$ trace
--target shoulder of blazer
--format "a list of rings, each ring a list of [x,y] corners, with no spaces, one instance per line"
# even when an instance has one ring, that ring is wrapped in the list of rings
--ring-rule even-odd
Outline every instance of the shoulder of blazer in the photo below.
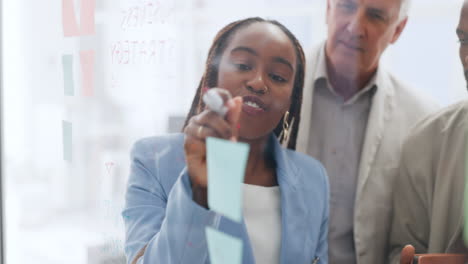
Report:
[[[424,90],[415,88],[394,76],[393,74],[387,71],[384,71],[385,76],[385,82],[388,86],[393,88],[394,97],[396,106],[407,108],[411,108],[411,113],[419,120],[414,120],[413,122],[419,121],[423,117],[440,109],[440,107],[431,96],[424,92]]]
[[[315,185],[328,186],[328,178],[324,167],[321,162],[310,156],[290,149],[285,149],[284,151],[289,160],[296,168],[297,178],[298,184],[306,186],[311,184]]]
[[[424,94],[424,91],[417,90],[396,78],[391,72],[386,69],[384,65],[380,65],[378,70],[377,81],[378,86],[372,100],[372,106],[368,126],[372,126],[376,122],[380,122],[381,129],[385,123],[385,132],[397,131],[404,137],[414,125],[418,121],[438,109],[438,105],[428,96]]]
[[[408,140],[416,138],[423,134],[436,132],[438,134],[433,136],[439,136],[446,131],[449,131],[455,127],[459,126],[463,126],[463,124],[467,124],[468,112],[468,100],[463,100],[463,101],[453,104],[438,110],[417,122],[411,131],[410,135],[408,136]]]
[[[318,44],[315,45],[310,48],[305,52],[306,56],[306,76],[308,76],[312,77],[316,76],[317,64],[320,53],[325,46],[325,41],[323,41]]]
[[[138,140],[133,146],[131,153],[131,166],[138,166],[153,176],[156,181],[163,185],[166,189],[170,189],[177,179],[181,171],[185,166],[185,162],[183,146],[184,140],[184,134],[179,133],[161,136],[149,137]]]
[[[178,133],[176,134],[170,134],[162,136],[149,137],[140,139],[134,144],[132,148],[131,155],[132,159],[139,158],[141,162],[153,161],[158,158],[168,155],[169,156],[173,155],[182,151],[184,137],[182,133]]]

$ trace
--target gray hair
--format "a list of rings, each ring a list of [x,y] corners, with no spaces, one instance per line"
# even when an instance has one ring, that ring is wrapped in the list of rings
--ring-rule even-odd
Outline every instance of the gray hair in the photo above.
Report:
[[[409,16],[408,15],[411,3],[411,0],[401,0],[400,7],[399,16],[399,20],[398,18],[399,22]]]

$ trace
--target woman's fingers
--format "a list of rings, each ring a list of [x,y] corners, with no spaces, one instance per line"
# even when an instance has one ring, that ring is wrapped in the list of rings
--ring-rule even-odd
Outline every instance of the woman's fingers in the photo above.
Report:
[[[186,135],[184,146],[188,172],[194,190],[201,190],[206,195],[207,180],[206,163],[206,146],[205,141],[207,137],[215,137],[227,139],[237,138],[236,132],[242,105],[242,99],[240,96],[229,101],[228,111],[226,119],[215,112],[208,109],[198,115],[191,118],[184,131]],[[205,204],[204,200],[200,198],[193,198],[201,205]]]
[[[232,130],[232,133],[231,140],[236,141],[237,141],[238,135],[238,126],[243,102],[242,97],[238,96],[230,100],[228,103],[229,110],[227,114],[227,120]]]
[[[215,112],[210,110],[207,110],[203,112],[194,120],[199,124],[211,128],[223,138],[230,138],[232,135],[232,131],[231,127],[225,119],[221,116]]]
[[[207,184],[206,167],[206,148],[205,141],[194,137],[189,134],[187,134],[185,138],[184,146],[188,172],[191,181],[191,185],[194,187],[206,188]]]
[[[203,140],[203,141],[208,137],[221,137],[221,135],[215,131],[215,130],[210,127],[199,124],[194,122],[188,125],[185,130],[185,134],[195,138],[199,140]]]
[[[205,143],[204,140],[202,140],[187,134],[185,138],[184,147],[187,153],[196,153],[199,155],[204,155],[206,151],[205,147]]]
[[[231,127],[227,121],[223,119],[220,115],[214,112],[209,110],[205,110],[205,111],[198,115],[192,118],[191,122],[189,122],[189,133],[198,138],[215,137],[223,138],[228,139],[232,136],[233,131]]]

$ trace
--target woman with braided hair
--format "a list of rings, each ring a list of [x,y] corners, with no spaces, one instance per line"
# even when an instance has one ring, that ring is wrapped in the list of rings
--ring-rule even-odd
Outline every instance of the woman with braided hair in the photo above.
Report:
[[[321,164],[312,158],[294,151],[300,116],[305,67],[305,57],[301,46],[293,34],[279,22],[258,18],[250,18],[230,23],[218,33],[209,51],[204,74],[201,80],[185,123],[183,133],[139,140],[132,149],[132,163],[123,215],[126,227],[126,240],[125,251],[129,263],[210,263],[205,232],[207,226],[241,239],[243,243],[242,263],[327,263],[328,195],[328,185],[326,173]],[[243,222],[237,223],[210,210],[207,201],[206,137],[213,137],[242,142],[250,144],[243,189]],[[201,99],[203,94],[214,87],[219,87],[229,92],[233,97],[226,102],[227,112],[225,118],[207,107]],[[181,156],[185,157],[185,162],[174,162]]]

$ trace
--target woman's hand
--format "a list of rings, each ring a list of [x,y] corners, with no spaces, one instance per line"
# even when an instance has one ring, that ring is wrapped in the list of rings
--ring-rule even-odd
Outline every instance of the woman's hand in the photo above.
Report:
[[[198,115],[192,117],[189,122],[184,131],[186,133],[184,147],[188,171],[192,186],[193,196],[193,200],[203,207],[208,208],[207,201],[207,177],[206,154],[206,137],[214,137],[236,141],[238,130],[238,121],[240,116],[240,112],[242,108],[242,97],[236,97],[227,102],[228,111],[225,119],[213,111],[206,109]]]

